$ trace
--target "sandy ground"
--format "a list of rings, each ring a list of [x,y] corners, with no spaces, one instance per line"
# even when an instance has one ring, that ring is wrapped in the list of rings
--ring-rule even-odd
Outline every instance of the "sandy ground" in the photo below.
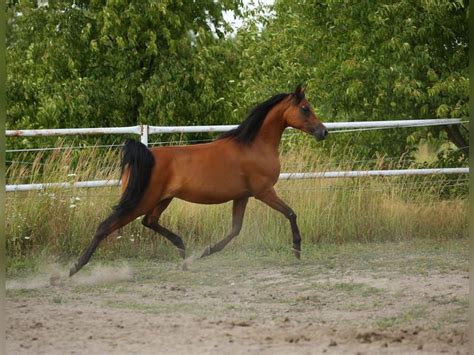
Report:
[[[232,354],[322,354],[468,354],[468,282],[467,258],[463,244],[429,250],[408,245],[388,244],[338,248],[309,255],[298,262],[285,255],[259,255],[230,251],[191,263],[187,272],[179,268],[179,262],[147,261],[134,260],[106,265],[100,264],[100,260],[93,260],[89,266],[71,279],[66,278],[66,266],[48,265],[33,276],[7,279],[7,354]]]

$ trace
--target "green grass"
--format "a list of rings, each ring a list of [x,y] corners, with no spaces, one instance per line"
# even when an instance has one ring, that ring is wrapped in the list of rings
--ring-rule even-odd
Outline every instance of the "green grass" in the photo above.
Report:
[[[427,176],[347,179],[321,179],[277,182],[276,188],[279,194],[296,212],[303,240],[303,249],[322,248],[330,253],[330,246],[349,243],[392,242],[417,240],[440,241],[465,239],[468,233],[467,202],[463,190],[467,184],[464,177]],[[43,191],[8,193],[6,201],[7,268],[10,274],[35,269],[35,258],[53,258],[62,261],[78,256],[91,240],[97,226],[108,214],[121,195],[118,187],[91,189],[50,189]],[[31,164],[12,163],[7,170],[8,183],[76,181],[118,178],[119,166],[118,151],[81,150],[77,151],[63,150],[37,156]],[[163,213],[161,223],[182,236],[189,251],[200,249],[223,238],[230,228],[231,218],[231,203],[216,206],[198,205],[177,200]],[[260,255],[290,254],[291,236],[289,223],[283,216],[252,198],[247,209],[242,232],[230,245],[236,248],[247,248]],[[94,257],[109,260],[116,258],[155,258],[159,260],[178,260],[178,255],[174,247],[136,220],[107,238]],[[396,162],[390,165],[383,158],[365,164],[357,163],[358,158],[349,154],[344,162],[335,162],[329,157],[316,155],[311,145],[304,142],[289,147],[282,156],[282,172],[369,169],[381,164],[386,168],[398,168]],[[420,270],[434,262],[428,254],[426,261],[421,260]],[[383,264],[384,260],[373,260],[374,265]],[[325,259],[327,266],[331,267],[332,260]]]
[[[397,316],[383,317],[379,319],[375,322],[375,326],[383,330],[391,328],[402,325],[409,325],[417,322],[418,321],[423,321],[427,318],[428,312],[427,306],[424,304],[418,304],[410,307],[402,312]]]

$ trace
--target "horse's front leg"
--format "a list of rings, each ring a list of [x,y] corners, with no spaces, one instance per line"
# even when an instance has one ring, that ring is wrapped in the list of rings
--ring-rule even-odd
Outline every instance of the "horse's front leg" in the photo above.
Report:
[[[279,198],[275,191],[273,187],[267,190],[263,193],[255,197],[274,209],[282,213],[290,222],[293,238],[293,247],[294,255],[300,260],[301,248],[301,237],[297,223],[297,217],[294,211],[283,201]]]
[[[235,200],[233,202],[232,228],[230,233],[223,239],[214,245],[212,246],[208,246],[203,252],[200,257],[202,258],[222,250],[231,240],[239,234],[243,223],[243,219],[248,200],[248,197],[246,197],[241,199]]]

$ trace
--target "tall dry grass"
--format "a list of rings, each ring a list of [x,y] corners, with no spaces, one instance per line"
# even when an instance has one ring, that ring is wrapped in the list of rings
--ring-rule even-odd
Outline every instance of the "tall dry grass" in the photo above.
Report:
[[[277,182],[276,188],[281,196],[296,212],[303,240],[303,247],[319,243],[376,242],[426,238],[437,240],[467,237],[467,176],[420,176],[414,177],[396,177],[295,180]],[[105,218],[119,198],[120,190],[117,186],[108,188],[54,189],[39,191],[7,193],[6,206],[6,226],[8,265],[12,268],[19,266],[18,262],[43,255],[65,258],[76,256],[87,246],[98,224]],[[23,183],[117,179],[119,172],[119,148],[106,149],[93,149],[73,150],[64,149],[52,152],[35,154],[33,160],[30,153],[19,154],[7,169],[8,184]],[[175,200],[162,216],[162,223],[183,237],[189,250],[196,249],[220,239],[229,231],[231,220],[231,203],[214,206],[203,206]],[[282,146],[282,172],[293,172],[365,169],[378,168],[401,168],[401,158],[381,157],[361,160],[348,149],[344,158],[335,160],[331,154],[321,154],[309,139],[289,136]],[[231,247],[251,247],[266,251],[290,252],[291,236],[289,223],[278,213],[252,198],[247,210],[241,235],[233,242]],[[130,257],[134,256],[168,258],[176,257],[177,253],[169,243],[141,225],[138,219],[106,239],[97,254],[103,257]]]

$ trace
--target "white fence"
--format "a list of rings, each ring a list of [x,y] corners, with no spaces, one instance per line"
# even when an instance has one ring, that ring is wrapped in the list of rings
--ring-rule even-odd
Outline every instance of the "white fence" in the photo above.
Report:
[[[138,125],[138,126],[103,128],[46,129],[32,130],[6,130],[6,137],[13,137],[53,136],[84,135],[123,134],[136,134],[140,136],[140,140],[143,144],[148,145],[149,135],[156,134],[225,132],[238,126],[235,125],[199,126],[160,126]],[[416,169],[394,170],[350,171],[291,173],[283,173],[278,177],[282,180],[299,179],[330,178],[374,176],[428,175],[435,174],[469,174],[469,168],[439,168],[437,169]],[[453,119],[400,120],[384,121],[340,122],[324,123],[328,130],[335,132],[350,132],[358,130],[412,127],[421,127],[443,125],[453,125],[462,124],[461,119]],[[69,188],[74,187],[101,187],[119,185],[119,180],[101,180],[99,181],[85,181],[73,183],[56,183],[34,184],[6,185],[6,192],[20,191],[39,190],[51,187]]]
[[[148,145],[148,136],[154,134],[187,133],[201,133],[224,132],[237,127],[237,125],[218,125],[196,126],[160,126],[138,125],[139,126],[119,127],[85,128],[61,129],[14,130],[6,130],[6,137],[14,137],[21,136],[25,137],[40,136],[56,136],[79,135],[127,134],[135,134],[140,135],[140,140],[143,144]],[[407,120],[373,121],[324,123],[327,129],[331,131],[342,131],[352,129],[372,129],[391,128],[414,127],[419,127],[443,125],[454,125],[461,124],[461,120],[456,118],[450,119],[441,119]]]
[[[413,169],[391,170],[350,171],[325,172],[307,173],[281,173],[279,177],[280,180],[327,178],[367,177],[368,176],[393,176],[416,175],[450,174],[464,174],[469,173],[469,168],[438,168],[434,169]],[[6,192],[41,190],[48,188],[74,188],[95,187],[118,186],[121,182],[118,180],[99,180],[95,181],[84,181],[73,183],[55,183],[33,184],[6,185]]]

